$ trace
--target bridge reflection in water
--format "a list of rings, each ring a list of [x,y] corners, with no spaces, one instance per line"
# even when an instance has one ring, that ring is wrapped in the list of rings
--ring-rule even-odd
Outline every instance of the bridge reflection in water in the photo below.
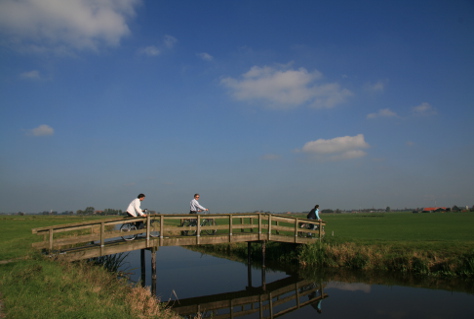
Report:
[[[266,285],[266,290],[261,287],[249,287],[245,290],[199,297],[183,299],[174,302],[172,307],[173,311],[186,318],[193,318],[199,313],[204,318],[208,317],[216,319],[221,318],[234,318],[258,314],[258,318],[276,318],[283,315],[303,307],[310,305],[319,311],[323,299],[329,296],[323,292],[323,284],[317,283],[306,280],[299,280],[295,277],[288,277]]]
[[[261,285],[257,287],[252,286],[252,261],[250,257],[247,263],[247,284],[244,290],[235,291],[169,301],[165,304],[171,307],[174,312],[185,318],[195,318],[199,314],[201,318],[246,318],[258,316],[258,318],[276,318],[301,308],[310,306],[320,313],[322,300],[330,296],[324,293],[325,283],[302,279],[297,276],[290,276],[270,283],[266,283],[266,268],[264,263],[261,269]],[[151,259],[151,293],[156,296],[157,278],[157,271],[155,266],[157,261],[152,252]],[[145,287],[146,279],[146,250],[142,249],[140,254],[141,282]]]

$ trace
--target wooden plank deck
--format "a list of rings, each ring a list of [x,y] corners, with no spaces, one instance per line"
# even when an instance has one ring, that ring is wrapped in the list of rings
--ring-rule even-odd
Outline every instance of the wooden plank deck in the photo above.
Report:
[[[32,230],[33,234],[43,236],[43,240],[32,244],[34,248],[41,249],[52,254],[59,254],[70,260],[84,259],[141,249],[155,249],[161,246],[179,246],[261,241],[272,241],[294,243],[307,243],[316,240],[321,240],[324,235],[324,221],[310,221],[289,216],[263,213],[245,214],[238,214],[205,214],[191,215],[187,214],[173,215],[150,215],[146,217],[132,218],[117,218],[86,222],[37,228]],[[125,223],[133,223],[139,221],[145,222],[146,228],[129,232],[128,235],[142,235],[133,240],[125,241],[122,237],[121,226]],[[317,225],[316,230],[303,229],[299,227],[301,223]],[[191,220],[195,221],[195,226],[183,226],[183,220]],[[312,237],[305,236],[312,233]]]

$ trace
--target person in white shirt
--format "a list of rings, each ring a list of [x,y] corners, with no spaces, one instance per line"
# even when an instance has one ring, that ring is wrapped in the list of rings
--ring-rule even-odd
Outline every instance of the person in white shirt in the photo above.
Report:
[[[199,194],[195,194],[193,199],[191,200],[190,205],[190,214],[195,214],[199,212],[206,211],[208,211],[208,209],[199,204],[198,200],[200,197],[200,195]]]
[[[136,199],[132,200],[129,205],[126,211],[128,216],[131,217],[137,217],[139,216],[146,217],[146,215],[140,206],[141,206],[141,202],[145,199],[145,195],[143,194],[139,194]],[[138,229],[144,228],[143,227],[144,223],[142,222],[137,222],[136,225]]]

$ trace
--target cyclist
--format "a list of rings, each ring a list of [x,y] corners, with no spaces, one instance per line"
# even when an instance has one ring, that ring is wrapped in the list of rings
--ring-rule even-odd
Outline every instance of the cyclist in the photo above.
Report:
[[[126,211],[128,216],[133,217],[138,217],[138,215],[143,216],[141,217],[146,217],[145,211],[140,208],[141,202],[145,199],[145,195],[143,194],[139,194],[136,199],[132,200],[129,205]],[[138,230],[144,228],[144,223],[140,221],[135,223]]]
[[[210,210],[206,208],[199,204],[198,200],[200,197],[200,195],[199,194],[195,194],[193,199],[191,200],[190,205],[190,214],[195,214],[199,212],[206,211]]]
[[[315,205],[315,206],[307,215],[307,219],[314,220],[314,219],[321,220],[319,216],[319,205]],[[311,224],[311,230],[314,230],[315,226],[314,224]]]

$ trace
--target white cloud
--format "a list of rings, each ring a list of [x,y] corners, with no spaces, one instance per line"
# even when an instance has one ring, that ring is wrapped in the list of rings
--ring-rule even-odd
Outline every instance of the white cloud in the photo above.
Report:
[[[54,130],[52,127],[43,124],[35,128],[28,131],[28,135],[39,136],[47,136],[52,135],[54,134]]]
[[[197,56],[203,60],[206,61],[211,61],[215,58],[209,54],[204,52],[202,53],[198,53]]]
[[[384,109],[379,110],[377,113],[371,113],[367,115],[367,119],[373,119],[383,117],[398,117],[398,115],[394,112],[392,111],[388,108]]]
[[[236,79],[228,77],[221,80],[222,84],[230,89],[233,97],[238,100],[247,101],[263,101],[267,106],[277,108],[289,108],[296,107],[303,104],[307,104],[316,108],[331,108],[346,101],[352,94],[349,90],[341,88],[339,84],[335,83],[314,83],[322,78],[322,74],[318,71],[308,72],[305,68],[293,69],[289,69],[285,66],[275,67],[266,67],[253,66],[248,72],[242,75],[241,79]]]
[[[139,54],[140,54],[153,57],[156,56],[158,56],[161,52],[157,47],[153,46],[148,46],[139,50]]]
[[[91,50],[96,51],[103,46],[117,46],[122,38],[130,34],[126,19],[135,16],[135,7],[141,4],[141,0],[102,0],[98,1],[82,0],[1,0],[0,5],[0,31],[7,36],[11,43],[15,45],[17,49],[41,52],[68,52],[76,50]]]
[[[412,108],[412,112],[414,115],[423,116],[427,116],[436,115],[437,113],[437,112],[429,103],[425,102],[421,104]]]
[[[35,80],[40,80],[41,78],[39,71],[35,70],[31,70],[33,71],[24,72],[20,74],[20,78],[24,79]]]
[[[371,146],[365,141],[363,133],[355,136],[350,136],[338,137],[331,139],[320,139],[313,141],[307,142],[300,151],[318,156],[322,159],[336,160],[357,158],[365,156],[367,154],[362,150]]]

